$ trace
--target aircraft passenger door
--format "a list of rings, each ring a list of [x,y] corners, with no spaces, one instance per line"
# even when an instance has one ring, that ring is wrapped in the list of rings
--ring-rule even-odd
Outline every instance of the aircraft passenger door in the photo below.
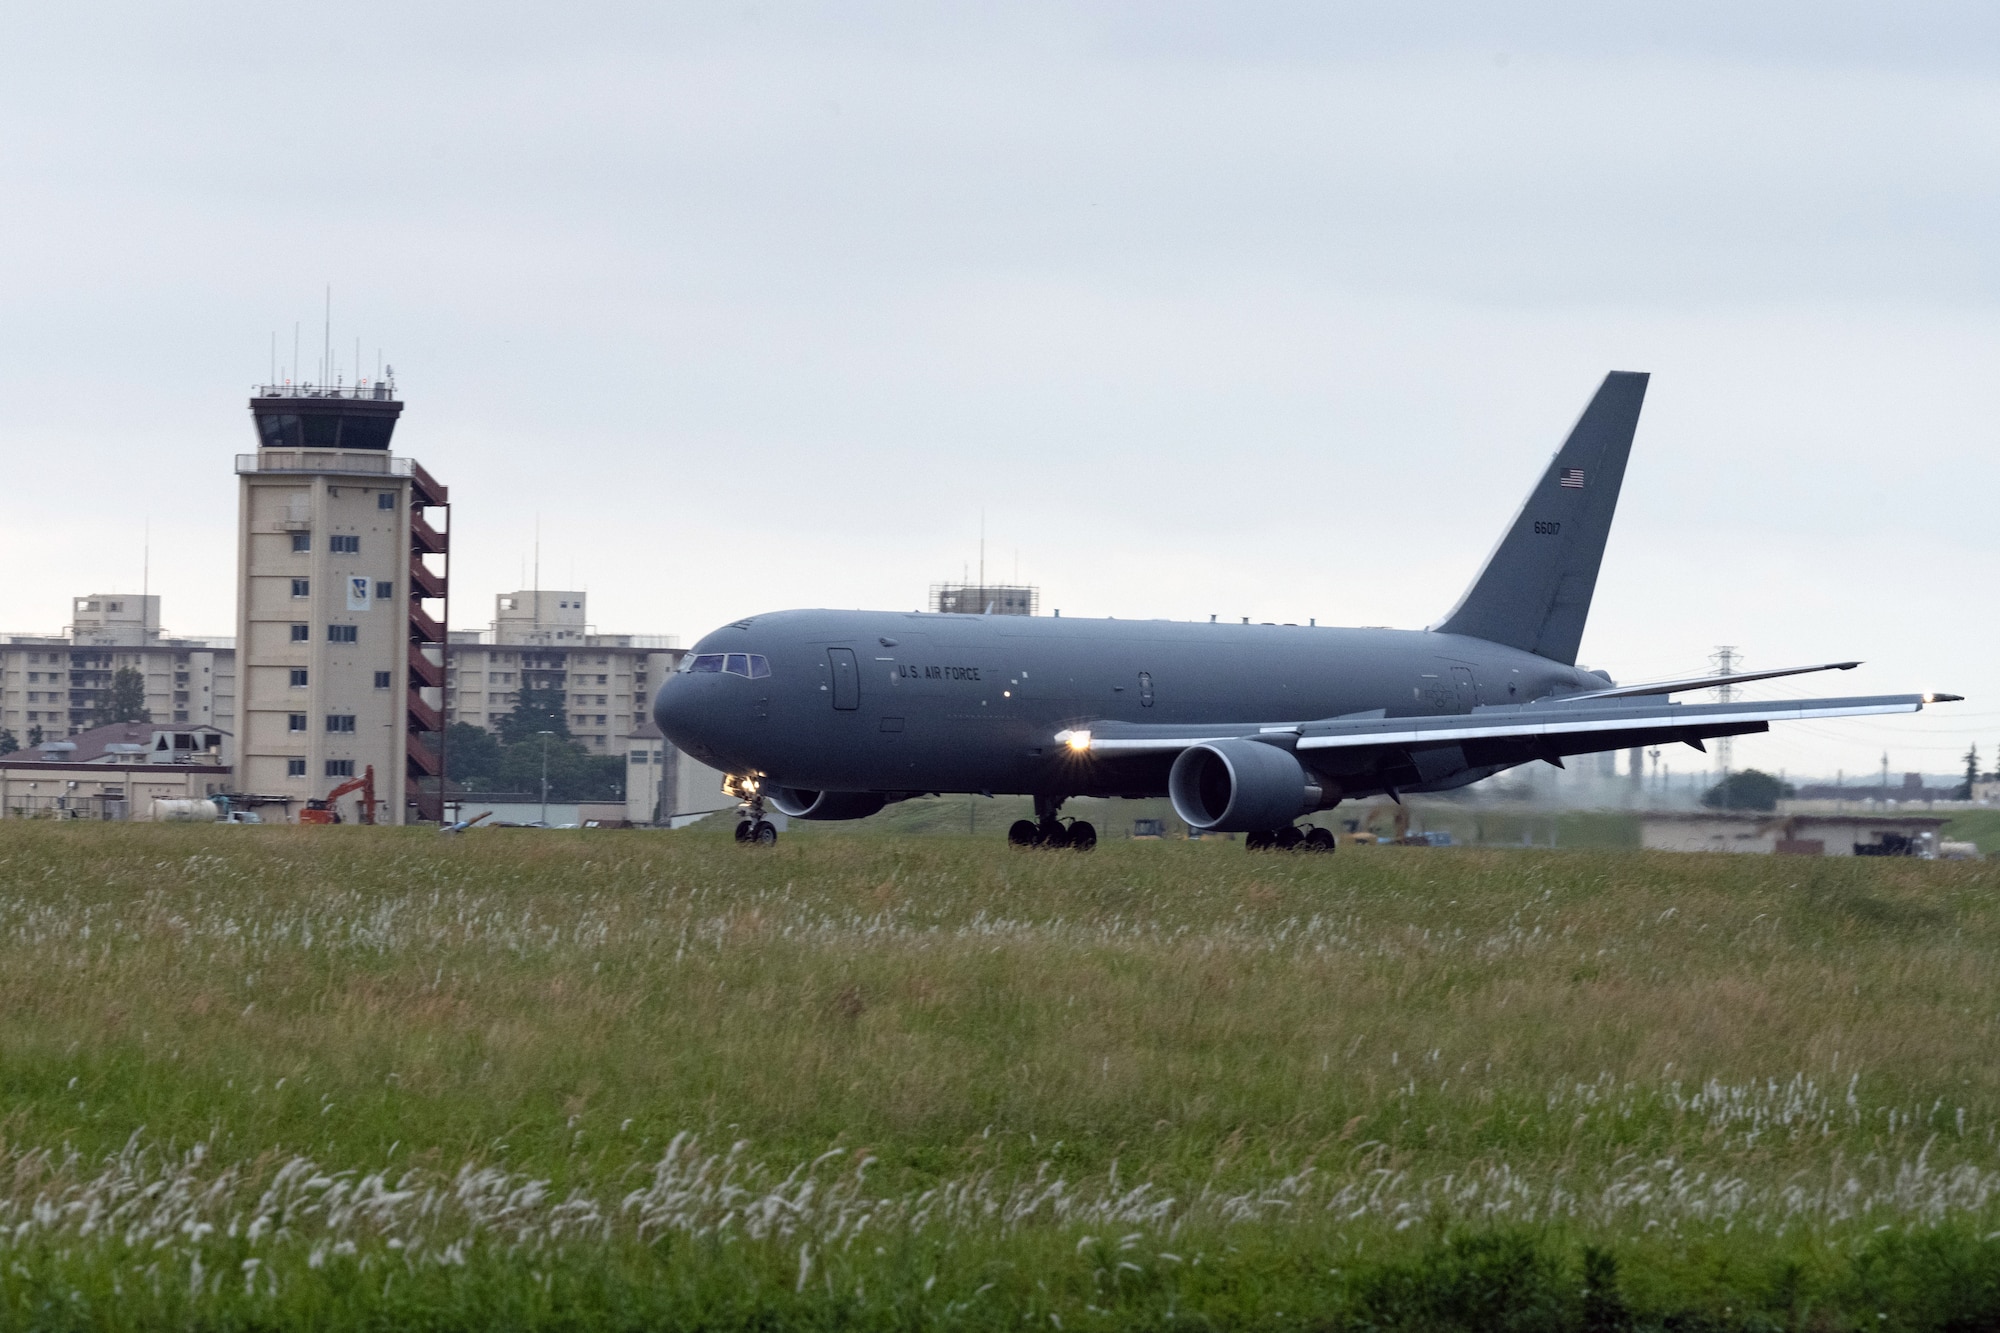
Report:
[[[835,647],[827,649],[832,682],[832,706],[835,710],[850,711],[859,708],[859,681],[856,655],[852,649]]]
[[[1456,690],[1459,711],[1469,713],[1478,702],[1476,686],[1471,669],[1467,667],[1457,666],[1450,668]]]

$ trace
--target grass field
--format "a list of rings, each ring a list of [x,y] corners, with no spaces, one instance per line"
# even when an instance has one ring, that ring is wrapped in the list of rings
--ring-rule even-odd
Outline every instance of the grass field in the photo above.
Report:
[[[1006,851],[991,828],[974,837],[807,836],[746,850],[705,829],[659,833],[92,826],[4,823],[0,835],[0,1321],[11,1327],[775,1327],[2000,1328],[1999,873],[1985,864],[1474,849],[1350,849],[1331,857],[1248,856],[1239,844],[1107,841],[1094,855]]]

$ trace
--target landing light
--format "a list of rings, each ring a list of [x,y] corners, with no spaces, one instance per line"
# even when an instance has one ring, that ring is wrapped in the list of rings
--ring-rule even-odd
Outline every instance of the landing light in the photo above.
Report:
[[[1087,730],[1066,730],[1057,734],[1056,739],[1073,752],[1078,753],[1088,752],[1091,745],[1091,733]]]

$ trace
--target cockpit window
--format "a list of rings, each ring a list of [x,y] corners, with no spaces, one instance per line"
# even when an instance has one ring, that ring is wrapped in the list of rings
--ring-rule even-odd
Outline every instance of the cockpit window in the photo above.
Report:
[[[754,679],[768,678],[771,674],[770,664],[766,656],[755,654],[731,653],[694,655],[684,658],[679,671],[686,673],[727,673]]]

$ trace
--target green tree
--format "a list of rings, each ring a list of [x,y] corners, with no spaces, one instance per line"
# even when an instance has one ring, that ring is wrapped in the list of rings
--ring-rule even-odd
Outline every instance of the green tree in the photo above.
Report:
[[[0,728],[0,755],[15,753],[21,748],[19,741],[10,728]]]
[[[623,796],[624,760],[623,755],[595,756],[577,743],[552,736],[545,738],[549,799],[567,802],[619,800]],[[540,795],[544,758],[544,737],[534,736],[505,748],[498,784],[506,790]]]
[[[448,726],[445,739],[447,777],[468,790],[495,790],[492,779],[500,769],[503,752],[500,742],[492,733],[477,725],[464,722],[454,722]]]
[[[510,744],[472,723],[455,723],[448,729],[446,749],[448,776],[468,793],[520,793],[539,800],[544,764],[544,737],[532,731]],[[546,767],[551,801],[615,801],[623,798],[624,756],[593,755],[578,742],[556,734],[551,726],[546,741]]]
[[[1707,790],[1701,798],[1703,805],[1712,808],[1739,810],[1773,810],[1778,800],[1795,794],[1794,786],[1760,770],[1746,769],[1731,774]]]
[[[1980,780],[1979,762],[1976,744],[1970,745],[1965,756],[1966,769],[1963,781],[1955,794],[1958,799],[1970,801],[1973,797],[1974,784]]]
[[[100,700],[95,719],[97,725],[125,722],[151,722],[150,714],[145,705],[145,683],[143,675],[133,667],[122,667],[114,673],[110,686]]]
[[[39,747],[45,739],[43,729],[38,725],[30,727],[27,739],[28,748]]]
[[[539,737],[538,733],[549,730],[557,740],[567,741],[571,737],[567,727],[563,691],[549,688],[524,688],[519,695],[514,709],[497,723],[500,742],[508,746]]]

